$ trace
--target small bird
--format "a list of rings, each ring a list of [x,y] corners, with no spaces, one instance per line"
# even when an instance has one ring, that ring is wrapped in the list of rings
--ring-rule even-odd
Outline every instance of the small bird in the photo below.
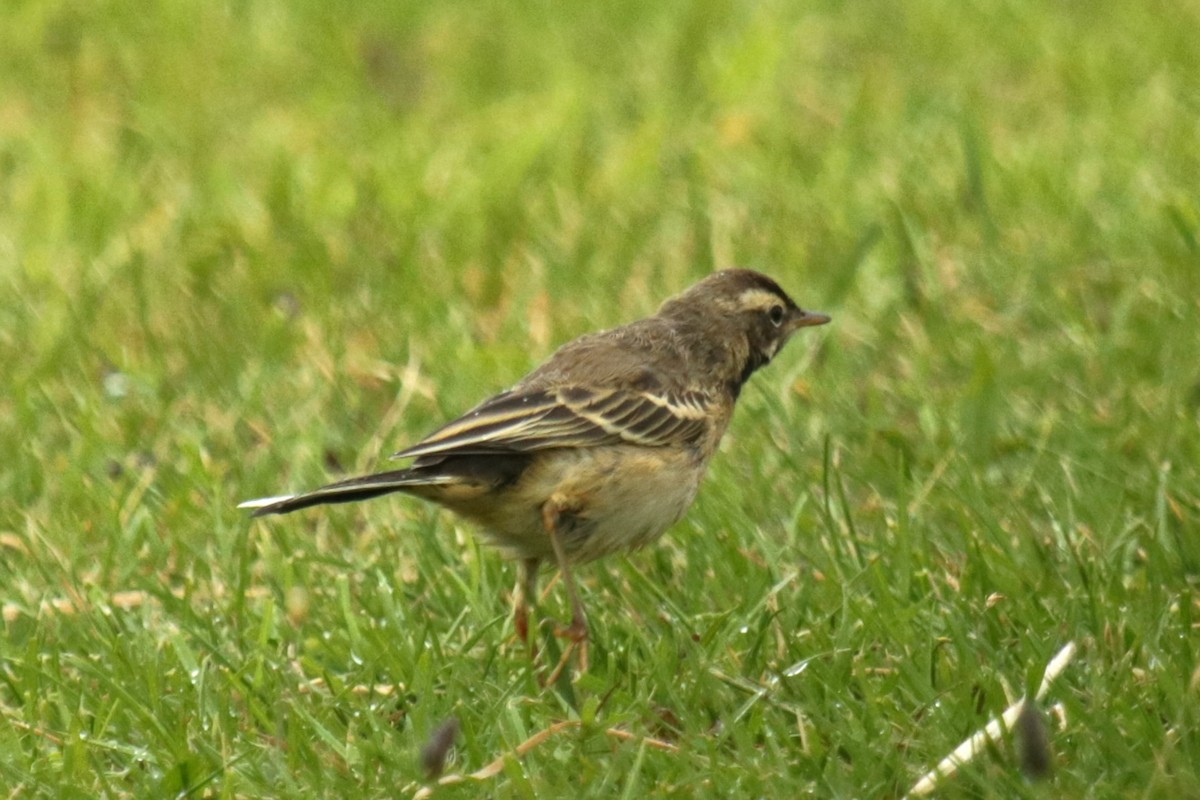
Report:
[[[750,270],[732,269],[716,272],[664,303],[655,315],[620,327],[579,337],[563,346],[515,386],[488,399],[392,458],[415,459],[407,468],[343,480],[303,494],[264,498],[240,504],[258,516],[287,513],[315,505],[363,500],[399,491],[437,503],[479,525],[488,541],[520,562],[513,623],[521,639],[528,637],[528,604],[536,595],[538,571],[548,561],[558,566],[571,603],[571,624],[562,632],[575,643],[587,639],[586,616],[572,577],[571,566],[652,543],[683,516],[695,498],[701,480],[729,422],[741,388],[754,371],[767,364],[798,329],[829,323],[829,316],[801,309],[772,278]]]

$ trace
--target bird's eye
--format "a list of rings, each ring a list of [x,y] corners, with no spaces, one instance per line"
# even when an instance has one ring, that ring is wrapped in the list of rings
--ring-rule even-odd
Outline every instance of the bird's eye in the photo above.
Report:
[[[785,310],[782,305],[777,304],[771,307],[768,313],[771,323],[777,327],[782,324],[785,314]]]

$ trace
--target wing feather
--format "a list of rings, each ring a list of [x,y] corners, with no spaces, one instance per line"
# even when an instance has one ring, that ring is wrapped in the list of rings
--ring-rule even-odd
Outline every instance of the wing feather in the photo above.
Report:
[[[496,396],[412,446],[395,454],[394,458],[431,457],[443,455],[524,452],[563,447],[591,447],[605,444],[630,443],[651,447],[694,442],[703,436],[712,399],[706,394],[694,391],[670,395],[624,389],[596,389],[577,386],[563,386],[558,388],[507,392]]]

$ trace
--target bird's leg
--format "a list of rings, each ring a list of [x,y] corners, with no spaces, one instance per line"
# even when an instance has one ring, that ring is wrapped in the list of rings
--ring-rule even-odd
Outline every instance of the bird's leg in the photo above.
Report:
[[[568,594],[572,615],[571,624],[561,633],[575,643],[584,642],[588,636],[587,622],[582,603],[578,596],[573,577],[558,530],[561,514],[568,506],[557,496],[553,496],[543,505],[542,512],[544,528],[550,540],[562,578]]]
[[[539,558],[534,557],[521,560],[518,566],[518,581],[515,593],[516,597],[514,605],[514,625],[517,634],[523,643],[528,641],[528,628],[529,608],[530,602],[536,602],[536,590],[538,579]]]
[[[571,607],[572,617],[570,625],[564,629],[560,628],[555,634],[566,637],[569,641],[558,663],[547,678],[542,680],[542,686],[556,685],[563,671],[569,663],[573,652],[578,649],[578,661],[580,672],[588,672],[588,631],[586,617],[574,583],[573,576],[560,535],[559,525],[563,512],[571,507],[560,497],[555,494],[542,507],[543,525],[553,548],[562,579],[567,591]]]

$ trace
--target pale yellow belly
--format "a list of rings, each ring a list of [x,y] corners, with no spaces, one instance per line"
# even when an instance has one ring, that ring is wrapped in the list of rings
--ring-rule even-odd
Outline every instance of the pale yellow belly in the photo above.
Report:
[[[616,552],[637,549],[655,540],[684,515],[695,498],[706,464],[694,451],[623,446],[543,452],[515,484],[496,494],[448,491],[433,499],[478,524],[489,541],[514,557],[553,559],[553,550],[543,525],[542,508],[552,496],[567,507],[560,517],[559,531],[568,559],[579,564]]]

